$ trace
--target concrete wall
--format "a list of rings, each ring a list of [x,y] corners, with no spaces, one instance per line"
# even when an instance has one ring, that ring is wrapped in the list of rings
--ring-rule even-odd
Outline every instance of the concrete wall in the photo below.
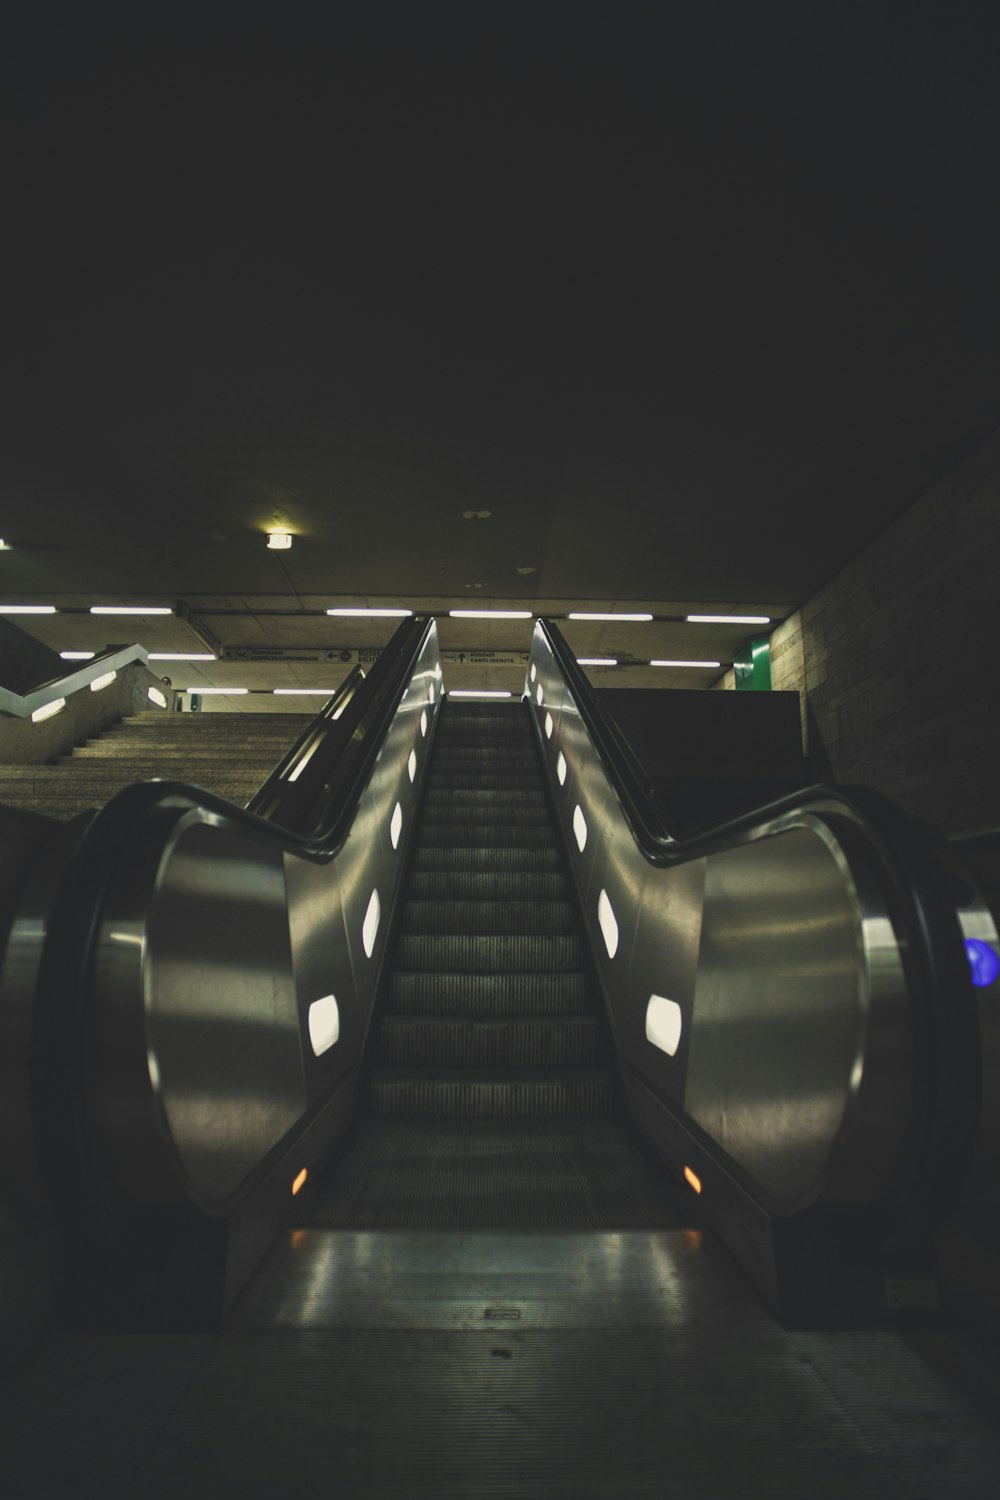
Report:
[[[160,711],[148,698],[148,689],[153,686],[167,698],[167,711],[172,710],[174,694],[161,684],[160,678],[141,662],[133,662],[119,670],[116,681],[96,695],[86,688],[72,695],[60,713],[39,723],[0,712],[0,764],[29,765],[53,762],[124,716],[141,711]]]
[[[894,798],[902,807],[951,835],[1000,824],[1000,687],[996,662],[1000,646],[1000,439],[992,439],[918,501],[771,636],[772,687],[800,691],[805,747],[820,771],[838,781],[872,786]],[[837,524],[835,514],[812,518],[816,546],[821,546],[824,527]],[[730,672],[719,686],[734,686]]]

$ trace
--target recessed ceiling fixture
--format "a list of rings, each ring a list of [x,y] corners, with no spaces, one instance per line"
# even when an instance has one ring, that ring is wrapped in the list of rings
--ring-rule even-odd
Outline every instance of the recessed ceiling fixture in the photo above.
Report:
[[[650,661],[650,666],[661,667],[688,668],[717,668],[721,666],[721,662],[710,660],[675,660],[659,659]]]
[[[589,666],[614,666],[618,665],[618,659],[607,657],[597,657],[593,658],[577,658],[578,665]]]
[[[413,610],[406,608],[360,607],[339,607],[327,609],[327,616],[358,616],[381,617],[407,617],[412,615]]]
[[[688,622],[695,623],[732,623],[765,624],[770,623],[771,617],[766,616],[746,615],[707,614],[703,615],[695,614],[690,614],[685,617]]]
[[[119,615],[171,615],[175,612],[169,607],[129,606],[121,606],[106,605],[102,606],[90,606],[90,612],[96,614]]]
[[[3,538],[0,538],[0,550],[11,550],[10,544],[6,542]]]
[[[292,544],[292,535],[288,532],[284,530],[276,530],[267,533],[267,548],[273,550],[287,550],[291,548]]]
[[[320,689],[296,688],[283,688],[271,690],[274,695],[297,696],[321,696],[328,697],[332,696],[333,689],[329,688]]]
[[[9,604],[0,604],[0,614],[53,614],[57,612],[54,605],[31,605]]]
[[[622,621],[645,622],[651,621],[654,616],[650,613],[618,613],[596,612],[571,612],[567,617],[572,620],[599,621]]]
[[[534,614],[530,611],[510,610],[493,610],[453,609],[448,612],[451,617],[470,618],[519,619],[532,619]]]
[[[213,661],[217,659],[216,655],[211,653],[153,652],[149,652],[148,660],[200,661]]]
[[[491,517],[492,513],[489,509],[477,510],[473,510],[469,509],[462,512],[463,519],[469,520],[476,519],[487,519]]]
[[[246,695],[250,690],[245,687],[220,687],[196,685],[182,689],[186,692],[196,694]]]
[[[536,566],[533,565],[519,566],[516,571],[520,574],[526,576],[537,570]]]

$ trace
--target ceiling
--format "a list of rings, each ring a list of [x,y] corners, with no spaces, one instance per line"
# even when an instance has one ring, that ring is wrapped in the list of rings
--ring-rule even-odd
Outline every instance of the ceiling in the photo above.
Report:
[[[262,21],[231,8],[66,7],[16,21],[3,63],[6,253],[0,418],[0,602],[55,603],[60,614],[20,621],[56,649],[100,649],[110,636],[91,603],[180,604],[194,616],[114,621],[110,634],[161,650],[281,651],[314,660],[224,660],[174,668],[174,684],[334,687],[350,663],[389,638],[393,621],[331,620],[326,607],[367,602],[438,612],[446,651],[494,650],[494,659],[447,663],[448,685],[520,687],[531,624],[448,620],[450,607],[641,610],[668,617],[644,625],[566,626],[578,653],[618,655],[620,669],[595,669],[606,684],[709,686],[719,671],[643,667],[653,657],[730,661],[748,628],[684,624],[687,612],[785,615],[802,603],[996,425],[1000,390],[1000,216],[993,186],[999,131],[1000,7],[975,4],[703,4],[696,7],[444,6],[284,7]],[[282,525],[295,535],[290,552],[268,551],[264,533]]]

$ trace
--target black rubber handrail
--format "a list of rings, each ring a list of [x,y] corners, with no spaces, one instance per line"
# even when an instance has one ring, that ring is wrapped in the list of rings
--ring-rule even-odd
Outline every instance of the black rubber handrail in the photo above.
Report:
[[[281,793],[288,789],[287,776],[325,724],[334,722],[343,712],[348,702],[365,679],[365,672],[357,664],[309,723],[246,805],[248,811],[270,818],[278,813]],[[311,762],[305,769],[304,778],[306,785],[311,784],[315,778],[315,772]]]

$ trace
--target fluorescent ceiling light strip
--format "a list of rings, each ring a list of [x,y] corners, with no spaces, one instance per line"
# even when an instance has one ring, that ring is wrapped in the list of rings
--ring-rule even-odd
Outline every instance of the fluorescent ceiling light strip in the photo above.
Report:
[[[250,691],[245,687],[225,687],[203,686],[192,686],[182,690],[189,693],[201,694],[245,695]]]
[[[618,659],[606,657],[595,657],[591,658],[577,658],[578,665],[587,666],[614,666],[618,665]]]
[[[57,612],[56,607],[52,605],[31,605],[9,604],[0,604],[0,614],[53,614]]]
[[[218,658],[212,653],[154,652],[149,652],[148,660],[197,661],[214,661]]]
[[[508,698],[512,697],[511,691],[501,690],[465,690],[452,689],[448,690],[448,697],[475,697]]]
[[[526,619],[533,618],[533,611],[509,610],[486,610],[464,609],[453,609],[449,611],[449,617],[462,618]]]
[[[292,689],[272,689],[273,695],[300,696],[332,696],[334,688],[314,689],[290,688]]]
[[[746,615],[707,614],[703,615],[695,614],[690,614],[685,617],[688,622],[697,623],[742,623],[765,624],[770,623],[771,617],[766,616]]]
[[[61,651],[59,654],[62,659],[69,660],[87,660],[92,659],[96,656],[96,651]]]
[[[339,607],[326,609],[327,615],[332,616],[407,617],[412,615],[413,611],[407,608],[353,607]]]
[[[721,666],[720,661],[704,660],[653,660],[648,664],[655,667],[694,668],[717,668]]]
[[[652,613],[619,613],[597,612],[571,612],[567,617],[572,620],[597,621],[624,621],[645,622],[652,621],[654,617]]]
[[[175,612],[170,607],[116,606],[91,606],[89,612],[96,614],[125,615],[171,615]]]

